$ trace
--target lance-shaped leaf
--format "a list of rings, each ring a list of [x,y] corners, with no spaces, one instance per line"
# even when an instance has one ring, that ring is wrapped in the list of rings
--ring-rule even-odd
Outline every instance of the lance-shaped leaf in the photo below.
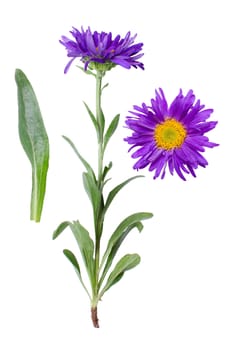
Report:
[[[102,259],[101,266],[101,267],[105,264],[99,283],[100,287],[108,271],[119,248],[126,237],[133,228],[137,228],[139,232],[141,232],[143,228],[141,221],[144,220],[151,218],[154,215],[151,213],[143,212],[140,212],[133,214],[124,219],[118,226],[110,238],[105,252]]]
[[[104,204],[103,201],[103,197],[97,185],[89,173],[84,172],[83,175],[83,182],[86,193],[87,193],[91,203],[92,204],[93,212],[94,219],[95,229],[100,235],[102,230],[98,230],[102,225],[103,221],[99,214],[102,210]]]
[[[80,268],[80,267],[77,260],[75,256],[70,250],[66,249],[64,249],[63,252],[64,254],[71,263],[73,266],[80,281],[83,287],[88,295],[91,301],[91,297],[82,279]]]
[[[53,240],[57,238],[70,224],[70,222],[69,221],[65,221],[61,223],[53,233],[53,237],[52,235]]]
[[[94,257],[93,259],[94,251],[94,245],[93,241],[90,236],[88,231],[78,222],[80,221],[75,221],[71,223],[70,222],[70,227],[78,244],[79,248],[80,251],[88,273],[91,284],[93,283],[94,275]]]
[[[130,182],[135,179],[138,178],[143,177],[142,175],[138,175],[130,178],[116,186],[113,190],[110,191],[106,200],[104,208],[104,212],[103,214],[104,216],[106,212],[113,200],[120,190]]]
[[[70,145],[79,159],[82,163],[86,169],[89,174],[90,174],[92,178],[96,183],[96,177],[94,172],[91,166],[90,165],[81,155],[72,141],[67,137],[63,135],[63,137]]]
[[[19,137],[22,145],[30,161],[32,168],[32,181],[31,204],[30,217],[32,221],[40,222],[46,188],[46,182],[49,160],[49,142],[39,106],[35,93],[29,81],[24,73],[20,69],[16,69],[15,78],[17,86],[18,94]]]
[[[97,134],[97,137],[99,137],[99,126],[95,116],[86,103],[84,101],[84,104],[88,113],[93,124]]]
[[[100,298],[102,297],[105,292],[122,278],[125,272],[126,271],[131,269],[138,265],[140,262],[140,256],[137,254],[127,254],[119,260],[115,267],[109,276],[105,286],[104,287],[100,293]]]
[[[108,128],[104,137],[104,145],[103,149],[105,150],[108,143],[110,139],[116,130],[118,126],[119,120],[120,115],[119,114],[115,116],[111,122]]]

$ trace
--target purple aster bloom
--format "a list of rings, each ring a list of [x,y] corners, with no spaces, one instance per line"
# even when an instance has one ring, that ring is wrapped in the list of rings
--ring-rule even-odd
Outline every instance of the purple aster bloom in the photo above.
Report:
[[[190,89],[185,97],[181,90],[169,107],[168,105],[163,90],[159,89],[156,93],[155,99],[151,99],[151,106],[147,106],[144,102],[141,107],[134,105],[134,110],[129,112],[133,115],[127,117],[126,124],[128,128],[132,130],[132,135],[124,139],[132,146],[129,150],[137,147],[136,151],[132,154],[132,158],[139,158],[133,168],[139,170],[148,166],[150,171],[154,171],[154,179],[160,176],[164,178],[167,165],[172,176],[175,170],[181,179],[186,180],[183,173],[191,174],[195,177],[195,170],[198,166],[205,167],[208,163],[201,153],[205,151],[205,147],[212,148],[219,145],[210,141],[204,134],[213,129],[217,123],[216,121],[206,121],[210,116],[214,109],[204,109],[205,106],[200,104],[200,100],[195,101],[195,96]]]
[[[71,64],[76,58],[80,58],[85,64],[85,71],[91,62],[105,64],[106,70],[108,70],[116,65],[120,65],[123,67],[128,69],[132,67],[144,69],[144,64],[138,61],[143,55],[141,52],[143,43],[139,43],[135,44],[134,41],[137,35],[131,36],[130,31],[126,34],[125,38],[121,38],[119,34],[114,38],[112,38],[112,33],[99,32],[95,31],[92,33],[90,27],[85,31],[82,27],[80,31],[74,27],[70,32],[73,37],[73,40],[65,36],[61,37],[60,43],[65,46],[67,52],[67,56],[72,58],[65,67],[65,73],[67,72]]]

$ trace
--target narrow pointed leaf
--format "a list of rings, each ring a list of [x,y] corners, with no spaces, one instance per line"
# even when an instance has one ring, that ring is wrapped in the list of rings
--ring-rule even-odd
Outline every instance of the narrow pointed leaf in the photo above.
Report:
[[[112,166],[113,165],[111,161],[108,165],[109,166],[105,166],[103,171],[102,180],[104,180],[109,171],[112,167]]]
[[[130,215],[121,222],[113,233],[109,240],[107,247],[102,259],[101,266],[102,268],[104,264],[105,264],[99,284],[101,285],[108,271],[119,248],[126,237],[132,229],[136,228],[141,232],[143,228],[141,221],[144,220],[151,218],[154,215],[151,213],[141,212]]]
[[[99,126],[97,121],[94,115],[86,103],[84,101],[84,104],[90,117],[96,131],[98,138],[99,136]]]
[[[93,259],[94,251],[94,245],[93,241],[90,236],[88,231],[78,222],[80,221],[75,221],[71,223],[70,222],[70,227],[78,244],[79,248],[89,276],[91,283],[93,282],[94,272],[94,257]]]
[[[82,279],[80,268],[79,264],[75,256],[70,250],[66,249],[64,249],[63,252],[64,254],[71,263],[73,266],[80,281],[82,285],[89,297],[91,299],[90,295]]]
[[[108,143],[110,139],[116,130],[118,126],[119,120],[120,115],[119,114],[115,116],[111,122],[108,128],[104,137],[104,150],[105,150]]]
[[[103,258],[102,263],[105,263],[104,270],[103,271],[101,277],[99,281],[99,287],[101,287],[106,275],[109,270],[118,251],[122,243],[126,237],[129,233],[131,231],[135,228],[137,228],[139,232],[141,232],[143,228],[143,226],[141,222],[139,221],[128,226],[114,242],[111,246],[111,248],[110,249],[109,244],[107,248],[109,247],[109,251],[108,248],[105,255]],[[106,257],[107,257],[106,263],[105,261]]]
[[[100,294],[100,297],[102,297],[105,292],[122,278],[124,273],[129,270],[133,268],[139,264],[140,262],[140,256],[137,254],[127,254],[119,260],[115,267],[109,276],[105,286],[102,290]]]
[[[55,239],[70,225],[70,222],[69,221],[65,221],[61,223],[53,233],[52,239],[54,240]]]
[[[101,91],[102,91],[107,87],[109,86],[109,83],[107,83],[102,87]]]
[[[88,162],[83,158],[77,149],[74,144],[68,137],[64,136],[63,137],[70,145],[86,169],[89,174],[91,174],[92,177],[95,181],[96,183],[96,177],[94,172],[92,168]]]
[[[95,225],[97,224],[98,218],[98,214],[101,206],[103,206],[103,199],[100,191],[97,185],[90,175],[89,174],[84,172],[83,175],[83,182],[85,190],[89,198],[92,205],[94,217]]]
[[[100,129],[102,133],[102,137],[103,136],[105,125],[105,118],[102,108],[100,111],[99,119]]]
[[[130,178],[118,185],[112,190],[110,192],[106,200],[106,202],[104,208],[104,215],[115,197],[122,188],[126,185],[133,180],[137,178],[143,177],[142,175],[138,175]]]
[[[34,91],[29,81],[24,73],[20,69],[16,69],[15,73],[15,77],[18,93],[18,99],[19,135],[22,146],[30,161],[32,168],[32,182],[31,203],[30,216],[31,220],[38,222],[40,221],[42,212],[46,188],[46,182],[49,160],[49,141],[40,110],[40,108]]]

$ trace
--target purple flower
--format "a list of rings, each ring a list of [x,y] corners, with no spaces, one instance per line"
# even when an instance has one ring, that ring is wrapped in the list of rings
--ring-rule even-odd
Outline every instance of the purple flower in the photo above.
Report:
[[[132,158],[139,158],[133,168],[138,170],[149,166],[149,171],[154,171],[154,179],[160,176],[164,178],[167,165],[172,176],[175,170],[181,179],[186,180],[183,173],[191,174],[195,177],[195,170],[198,166],[205,167],[208,163],[201,153],[205,151],[205,147],[212,148],[219,145],[211,142],[204,134],[213,129],[217,123],[216,121],[206,121],[210,116],[214,109],[204,109],[205,106],[200,104],[200,100],[195,101],[195,96],[190,89],[185,97],[181,90],[169,107],[162,89],[156,92],[155,99],[151,99],[151,106],[147,106],[144,102],[141,107],[134,105],[134,111],[131,111],[132,116],[127,116],[126,124],[128,128],[132,130],[132,135],[124,139],[132,146],[129,150],[138,147],[136,151],[132,154]]]
[[[100,67],[100,65],[104,65],[103,70],[108,70],[116,65],[120,65],[123,67],[128,69],[132,67],[144,69],[144,64],[138,61],[143,55],[141,52],[143,43],[134,44],[134,41],[137,35],[131,36],[130,31],[126,34],[125,38],[121,38],[118,34],[113,40],[112,33],[99,32],[95,31],[92,33],[90,27],[85,31],[82,27],[80,31],[74,27],[70,32],[75,40],[70,39],[65,36],[61,37],[60,43],[65,46],[67,52],[67,56],[72,58],[65,67],[65,73],[67,72],[70,66],[75,59],[78,58],[85,63],[84,68],[86,69],[91,62],[94,62],[99,65],[92,65],[95,67]]]

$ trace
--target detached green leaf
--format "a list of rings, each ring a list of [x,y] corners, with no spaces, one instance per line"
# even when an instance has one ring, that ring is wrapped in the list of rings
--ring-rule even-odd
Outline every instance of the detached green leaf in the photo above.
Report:
[[[119,114],[115,116],[111,122],[108,128],[104,137],[104,150],[105,150],[108,143],[110,139],[116,130],[118,126],[119,120],[120,115]]]
[[[70,250],[66,249],[64,249],[63,252],[64,254],[71,263],[73,266],[81,283],[84,288],[90,299],[91,301],[91,297],[82,279],[80,268],[80,267],[77,260],[75,256]]]
[[[94,275],[94,257],[93,259],[94,251],[94,245],[93,241],[90,236],[88,231],[78,222],[80,221],[75,221],[71,223],[70,222],[70,227],[78,244],[79,248],[89,276],[91,282],[93,281]]]
[[[144,220],[151,218],[154,215],[151,213],[141,212],[130,215],[121,222],[113,233],[109,240],[107,247],[102,259],[101,266],[102,267],[105,262],[105,266],[99,283],[100,287],[108,271],[112,264],[114,258],[123,241],[132,229],[137,228],[139,232],[141,232],[143,228],[141,221]]]
[[[122,278],[125,272],[126,271],[131,269],[138,265],[140,262],[140,256],[137,254],[127,254],[119,260],[115,267],[109,276],[105,286],[102,290],[100,294],[100,297],[102,297],[105,292]]]
[[[32,168],[32,184],[31,203],[30,216],[31,220],[38,222],[40,221],[42,212],[46,188],[46,182],[49,160],[49,142],[37,99],[33,89],[25,74],[20,69],[16,69],[15,73],[15,77],[18,93],[18,106],[19,128],[19,135],[22,146],[30,161]]]
[[[57,238],[70,224],[70,222],[68,221],[64,221],[66,222],[62,222],[53,233],[53,237],[52,235],[53,240]]]

